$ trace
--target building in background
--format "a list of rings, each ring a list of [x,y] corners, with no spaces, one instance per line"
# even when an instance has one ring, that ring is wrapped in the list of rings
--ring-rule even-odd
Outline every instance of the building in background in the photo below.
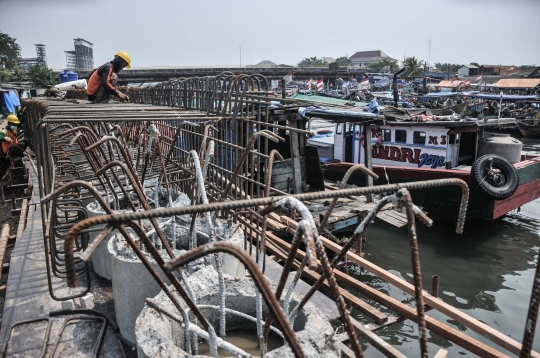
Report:
[[[477,76],[479,73],[479,69],[477,66],[470,64],[466,65],[464,65],[459,68],[457,72],[458,72],[458,76],[460,79],[464,77],[473,76]]]
[[[480,66],[479,72],[483,74],[484,75],[495,75],[502,76],[517,75],[521,73],[521,71],[517,66],[513,65],[507,66],[509,65],[489,65],[483,64],[485,65]]]
[[[359,68],[361,69],[368,68],[370,64],[382,61],[382,60],[397,61],[389,56],[381,50],[376,50],[374,51],[363,51],[357,52],[348,59],[353,67],[354,68]]]
[[[335,63],[335,59],[332,57],[327,57],[323,56],[322,59],[329,64],[333,63],[334,61]]]
[[[74,44],[75,50],[65,51],[66,55],[66,68],[70,70],[90,70],[94,68],[93,49],[93,44],[81,38],[76,38],[78,39],[74,39]]]
[[[46,52],[45,45],[41,44],[35,44],[36,50],[36,57],[34,58],[22,58],[20,62],[21,67],[26,71],[32,66],[39,64],[43,64],[47,66]]]

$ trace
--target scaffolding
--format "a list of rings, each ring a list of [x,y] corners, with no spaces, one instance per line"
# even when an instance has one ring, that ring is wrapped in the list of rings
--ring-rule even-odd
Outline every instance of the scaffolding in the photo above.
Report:
[[[65,51],[66,55],[66,68],[70,70],[75,70],[77,69],[77,65],[76,52],[74,51]]]
[[[81,38],[76,38],[78,39],[74,39],[74,46],[75,50],[65,51],[66,55],[66,68],[70,70],[82,71],[83,70],[90,70],[94,68],[93,51],[93,44]]]
[[[75,50],[76,58],[77,70],[91,69],[94,67],[93,54],[93,44],[81,38],[78,38],[74,40],[75,42]]]
[[[37,62],[46,66],[47,64],[46,52],[45,45],[41,44],[35,44],[37,57]]]

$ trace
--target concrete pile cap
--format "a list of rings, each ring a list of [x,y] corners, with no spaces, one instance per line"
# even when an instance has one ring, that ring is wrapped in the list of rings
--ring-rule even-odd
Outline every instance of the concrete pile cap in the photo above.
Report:
[[[135,332],[137,339],[138,357],[188,357],[187,353],[180,348],[183,344],[184,328],[164,314],[146,304],[136,321]],[[337,342],[329,338],[333,335],[333,329],[329,321],[313,304],[308,302],[298,315],[294,325],[297,337],[307,357],[340,357],[340,352]],[[226,283],[226,307],[255,317],[256,288],[252,280],[246,279],[237,281],[234,277],[224,274]],[[188,283],[198,303],[202,305],[219,305],[218,282],[217,274],[213,268],[207,266],[189,276]],[[233,315],[227,315],[227,329],[231,331],[238,331],[255,330],[255,324]],[[284,345],[264,355],[272,358],[283,357],[295,357],[289,347]],[[154,298],[154,300],[181,316],[163,291]],[[204,310],[204,314],[212,325],[216,328],[219,324],[217,311],[211,312]],[[291,308],[295,307],[302,298],[298,295],[293,293]],[[267,307],[263,303],[263,318],[268,314]],[[180,302],[187,308],[183,301],[179,298]],[[275,284],[271,287],[275,291]]]

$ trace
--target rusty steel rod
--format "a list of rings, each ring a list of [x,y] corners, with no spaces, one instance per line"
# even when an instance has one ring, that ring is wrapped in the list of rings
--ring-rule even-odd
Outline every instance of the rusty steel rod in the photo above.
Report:
[[[424,302],[423,301],[422,281],[418,244],[415,221],[415,215],[411,197],[407,189],[400,189],[396,194],[401,200],[405,206],[408,225],[408,230],[410,245],[411,260],[412,264],[415,290],[415,297],[417,309],[418,321],[420,336],[420,345],[422,358],[429,358],[428,349]]]
[[[352,174],[356,171],[361,171],[377,180],[380,177],[368,168],[363,165],[359,165],[355,165],[348,169],[340,183],[339,189],[343,189],[346,187],[348,180]],[[337,204],[338,198],[334,197],[327,210],[323,218],[320,223],[319,228],[319,234],[325,231],[327,223],[336,204]]]
[[[269,311],[273,314],[285,337],[293,353],[300,358],[305,357],[298,340],[291,325],[289,323],[272,291],[268,285],[262,273],[257,266],[256,262],[241,248],[231,243],[225,242],[210,242],[187,252],[164,264],[164,269],[169,272],[190,262],[196,260],[209,254],[222,252],[230,254],[234,256],[242,262],[250,273],[253,280],[268,305]]]

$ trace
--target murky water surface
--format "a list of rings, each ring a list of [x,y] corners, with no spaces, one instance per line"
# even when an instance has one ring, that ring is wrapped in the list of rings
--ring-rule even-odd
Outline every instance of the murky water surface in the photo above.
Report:
[[[424,289],[430,291],[432,275],[440,276],[439,298],[488,325],[521,342],[523,334],[540,243],[540,198],[496,221],[467,221],[463,235],[455,234],[455,228],[449,224],[436,223],[430,229],[418,224],[419,247]],[[369,227],[365,258],[411,283],[413,283],[408,238],[405,228],[398,229],[381,222]],[[406,321],[376,332],[406,355],[419,357],[418,329],[416,323]],[[414,301],[412,297],[363,270],[357,274],[361,280],[405,303],[414,307]],[[448,350],[451,357],[474,355],[437,335],[428,331],[429,350],[430,356],[434,356],[440,346]],[[428,315],[490,346],[497,347],[492,342],[444,315],[430,310]],[[529,139],[517,136],[524,144],[524,152],[540,154],[540,140]],[[367,357],[383,357],[378,351],[370,346],[365,345]],[[540,352],[540,329],[537,329],[533,348]],[[355,311],[354,317],[368,323]],[[382,307],[383,312],[392,313]]]
[[[254,356],[260,356],[257,337],[255,329],[253,332],[227,332],[226,341],[240,348],[246,352]],[[273,350],[282,346],[284,341],[280,338],[269,334],[267,346],[269,351]],[[200,344],[198,354],[201,355],[208,355],[210,354],[208,342],[206,341]],[[225,350],[218,348],[218,357],[230,357],[234,355]]]

